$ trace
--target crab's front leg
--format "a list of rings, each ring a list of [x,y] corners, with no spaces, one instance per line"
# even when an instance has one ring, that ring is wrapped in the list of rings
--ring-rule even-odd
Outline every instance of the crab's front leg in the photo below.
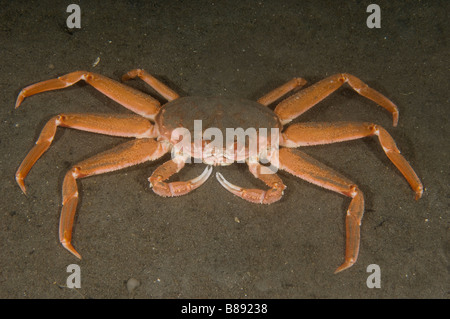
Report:
[[[208,166],[203,172],[202,174],[195,178],[188,181],[169,182],[171,183],[164,182],[173,175],[179,172],[185,165],[185,157],[176,157],[158,167],[149,178],[150,185],[155,193],[161,196],[166,197],[180,196],[188,193],[201,186],[209,177],[212,171],[212,167]]]
[[[263,181],[266,185],[270,187],[270,190],[255,189],[243,188],[232,184],[225,179],[220,173],[216,173],[216,177],[222,186],[229,191],[235,195],[240,197],[250,202],[261,204],[270,204],[279,200],[282,196],[283,192],[286,187],[279,176],[274,173],[272,174],[263,174],[262,171],[263,166],[261,164],[248,162],[248,166],[251,173],[257,178]]]

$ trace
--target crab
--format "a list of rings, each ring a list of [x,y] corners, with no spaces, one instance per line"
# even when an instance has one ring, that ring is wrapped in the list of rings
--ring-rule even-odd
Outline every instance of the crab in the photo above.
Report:
[[[65,175],[62,187],[62,207],[59,229],[59,238],[62,245],[75,256],[81,259],[81,255],[72,246],[72,231],[79,195],[77,184],[78,179],[114,171],[145,162],[158,159],[171,152],[173,157],[156,168],[149,178],[150,186],[156,194],[166,197],[185,195],[201,186],[211,174],[212,166],[227,165],[239,161],[247,163],[250,173],[267,185],[268,189],[248,189],[231,184],[218,172],[216,177],[222,186],[233,194],[253,203],[270,204],[280,200],[286,187],[280,177],[273,169],[284,171],[318,186],[341,194],[351,199],[346,215],[346,242],[344,262],[336,269],[336,273],[351,267],[357,260],[360,243],[360,226],[364,211],[364,195],[355,183],[296,148],[306,146],[332,143],[358,139],[375,135],[387,156],[403,175],[415,193],[415,198],[419,199],[423,192],[423,185],[411,166],[401,154],[393,139],[385,129],[377,124],[361,122],[312,123],[296,123],[286,126],[290,122],[298,117],[346,83],[359,94],[371,100],[391,113],[393,117],[393,126],[397,125],[399,113],[397,106],[387,98],[368,86],[355,76],[344,73],[335,74],[303,89],[307,81],[302,78],[294,78],[255,101],[234,98],[214,97],[181,97],[169,87],[142,69],[134,69],[123,75],[122,82],[137,77],[144,81],[168,102],[162,106],[158,100],[124,84],[98,74],[86,71],[78,71],[28,86],[19,93],[15,107],[19,106],[25,98],[41,92],[65,88],[82,80],[136,114],[77,114],[67,113],[56,115],[46,123],[35,145],[27,155],[16,172],[15,178],[22,191],[26,193],[24,180],[34,164],[50,146],[58,126],[107,135],[134,138],[113,148],[73,165]],[[236,139],[222,148],[212,146],[211,140],[204,138],[190,152],[183,149],[173,152],[182,138],[174,132],[180,128],[192,132],[194,120],[202,120],[203,128],[216,128],[223,132],[228,128],[252,128],[276,129],[280,132],[275,139],[264,137],[259,133],[250,138],[257,141],[257,151],[252,153],[246,145],[237,152]],[[202,174],[188,181],[166,182],[171,177],[182,169],[191,157],[198,162],[208,164]],[[269,174],[263,159],[273,168]],[[278,101],[275,108],[269,107]],[[289,93],[288,98],[280,99]]]

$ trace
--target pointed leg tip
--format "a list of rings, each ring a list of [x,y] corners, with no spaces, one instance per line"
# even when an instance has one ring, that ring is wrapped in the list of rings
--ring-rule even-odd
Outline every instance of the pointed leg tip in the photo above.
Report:
[[[334,274],[336,274],[345,270],[351,267],[354,263],[355,262],[349,261],[345,261],[344,263],[335,270]]]
[[[338,267],[334,272],[334,274],[337,274],[348,268],[346,265],[345,267],[342,265]]]
[[[396,127],[397,127],[398,123],[398,113],[394,113],[393,120],[393,126]]]
[[[20,178],[16,177],[16,181],[19,186],[24,194],[27,195],[26,188],[24,184],[24,182],[22,178]]]
[[[74,249],[73,248],[73,247],[71,248],[74,250],[70,251],[70,252],[80,260],[82,259],[81,255]]]
[[[134,78],[137,76],[138,76],[140,70],[139,69],[136,69],[129,71],[122,76],[122,81],[124,82]]]
[[[423,194],[423,190],[419,190],[421,191],[417,191],[415,195],[415,199],[416,201],[420,199],[421,198]]]
[[[76,251],[70,242],[62,242],[62,245],[71,253],[79,259],[81,260],[82,258],[80,254]]]
[[[21,93],[20,93],[18,97],[17,98],[15,105],[15,109],[17,109],[20,105],[22,102],[24,98]]]

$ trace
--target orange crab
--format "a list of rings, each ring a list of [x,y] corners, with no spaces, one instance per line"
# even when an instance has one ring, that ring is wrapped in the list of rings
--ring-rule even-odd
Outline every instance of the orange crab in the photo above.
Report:
[[[357,185],[333,170],[294,148],[301,146],[323,144],[346,141],[376,135],[387,156],[405,177],[418,198],[422,196],[423,186],[413,169],[400,153],[393,139],[384,128],[376,124],[353,122],[325,123],[297,123],[284,127],[288,123],[308,110],[347,82],[355,91],[383,107],[392,114],[394,127],[398,121],[398,110],[395,104],[354,76],[345,73],[333,75],[293,94],[279,103],[272,112],[268,106],[288,93],[306,84],[303,78],[295,78],[265,95],[256,101],[207,97],[181,97],[171,89],[143,70],[136,69],[124,74],[123,80],[139,77],[169,102],[162,106],[155,98],[101,75],[85,71],[76,71],[60,77],[30,85],[22,90],[17,99],[16,108],[21,104],[24,98],[41,92],[65,88],[83,80],[110,98],[132,111],[138,115],[112,114],[60,114],[50,119],[43,129],[35,145],[22,162],[16,173],[16,181],[25,194],[24,180],[34,164],[50,146],[58,126],[109,135],[135,138],[111,149],[76,164],[66,173],[63,183],[63,196],[59,235],[61,244],[77,257],[82,258],[71,244],[73,223],[79,196],[76,179],[113,171],[159,158],[171,151],[180,140],[174,137],[174,131],[180,127],[191,131],[194,120],[202,120],[206,128],[214,127],[224,131],[230,127],[277,129],[281,132],[277,141],[263,139],[257,134],[258,153],[251,155],[246,147],[240,158],[230,154],[229,146],[207,153],[203,152],[211,142],[202,140],[200,151],[188,153],[172,153],[172,158],[157,168],[149,178],[150,184],[156,194],[167,197],[187,194],[204,183],[211,174],[211,165],[227,165],[239,159],[247,162],[250,172],[268,186],[268,190],[243,188],[230,183],[218,172],[216,177],[227,190],[240,197],[251,202],[269,204],[279,200],[286,186],[278,175],[262,173],[264,167],[260,160],[270,152],[278,152],[271,162],[277,169],[285,171],[314,184],[331,190],[351,198],[346,219],[346,241],[345,262],[334,272],[339,272],[352,266],[356,261],[359,252],[361,219],[364,211],[364,197]],[[202,174],[193,180],[165,183],[168,178],[182,169],[190,156],[208,165]]]

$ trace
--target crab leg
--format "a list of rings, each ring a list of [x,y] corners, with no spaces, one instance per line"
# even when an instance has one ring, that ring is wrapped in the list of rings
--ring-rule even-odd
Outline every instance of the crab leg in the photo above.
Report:
[[[363,194],[356,185],[323,164],[313,159],[304,153],[299,151],[286,148],[282,148],[279,152],[279,168],[288,172],[298,177],[314,184],[339,193],[352,198],[347,212],[346,221],[346,245],[345,260],[343,264],[335,270],[335,274],[350,267],[356,262],[358,256],[360,241],[360,226],[364,211],[364,201]]]
[[[76,71],[57,78],[36,83],[25,88],[20,92],[16,102],[16,109],[20,105],[25,98],[41,92],[60,89],[70,86],[82,80],[89,84],[102,93],[123,106],[140,115],[146,118],[154,120],[154,118],[159,109],[160,103],[155,99],[150,96],[123,84],[98,74],[85,71]]]
[[[165,98],[170,101],[177,99],[179,95],[167,86],[148,73],[144,70],[140,69],[135,69],[128,72],[122,77],[122,82],[136,77],[141,78],[145,82]]]
[[[270,204],[279,200],[283,196],[283,191],[286,187],[279,176],[275,174],[262,174],[261,171],[262,166],[258,163],[248,163],[249,169],[252,174],[258,179],[262,180],[267,186],[272,188],[268,190],[241,188],[241,187],[234,185],[229,182],[218,172],[215,174],[217,179],[223,187],[235,195],[240,197],[250,202],[261,204]]]
[[[129,141],[119,145],[112,149],[96,155],[73,166],[66,174],[63,183],[63,192],[62,208],[59,231],[59,236],[61,244],[68,250],[77,257],[81,259],[80,255],[73,247],[71,243],[73,223],[79,196],[76,180],[82,178],[100,174],[110,172],[148,161],[157,159],[167,153],[168,149],[167,145],[147,138]]]
[[[166,197],[180,196],[188,193],[201,186],[209,177],[212,171],[212,166],[207,166],[201,175],[188,181],[183,181],[167,183],[163,181],[166,180],[176,173],[178,173],[185,165],[184,159],[173,159],[166,162],[157,168],[149,178],[150,185],[155,193],[161,196]]]
[[[349,74],[343,73],[339,74],[333,75],[314,84],[296,93],[278,104],[275,109],[275,113],[280,117],[282,124],[286,124],[305,112],[342,86],[346,82],[359,94],[375,102],[390,112],[393,116],[393,125],[397,126],[399,111],[395,104],[375,90],[369,87],[358,78]]]
[[[141,138],[146,137],[150,138],[156,136],[153,125],[146,119],[136,115],[92,114],[61,114],[54,117],[47,122],[34,146],[22,162],[16,173],[16,181],[25,194],[26,190],[24,183],[25,178],[35,163],[50,146],[54,138],[58,126],[65,127],[102,134],[125,137],[136,137]]]
[[[367,123],[341,122],[343,123],[300,123],[289,126],[282,134],[281,146],[293,147],[324,144],[352,140],[374,135],[378,137],[380,143],[387,156],[403,175],[410,185],[416,194],[416,200],[422,196],[423,190],[423,185],[411,166],[401,154],[394,140],[384,128],[375,124]]]
[[[293,78],[293,79],[289,81],[281,86],[266,94],[262,97],[258,99],[258,102],[266,106],[272,103],[283,96],[284,95],[293,90],[299,87],[303,86],[308,82],[302,78]]]

